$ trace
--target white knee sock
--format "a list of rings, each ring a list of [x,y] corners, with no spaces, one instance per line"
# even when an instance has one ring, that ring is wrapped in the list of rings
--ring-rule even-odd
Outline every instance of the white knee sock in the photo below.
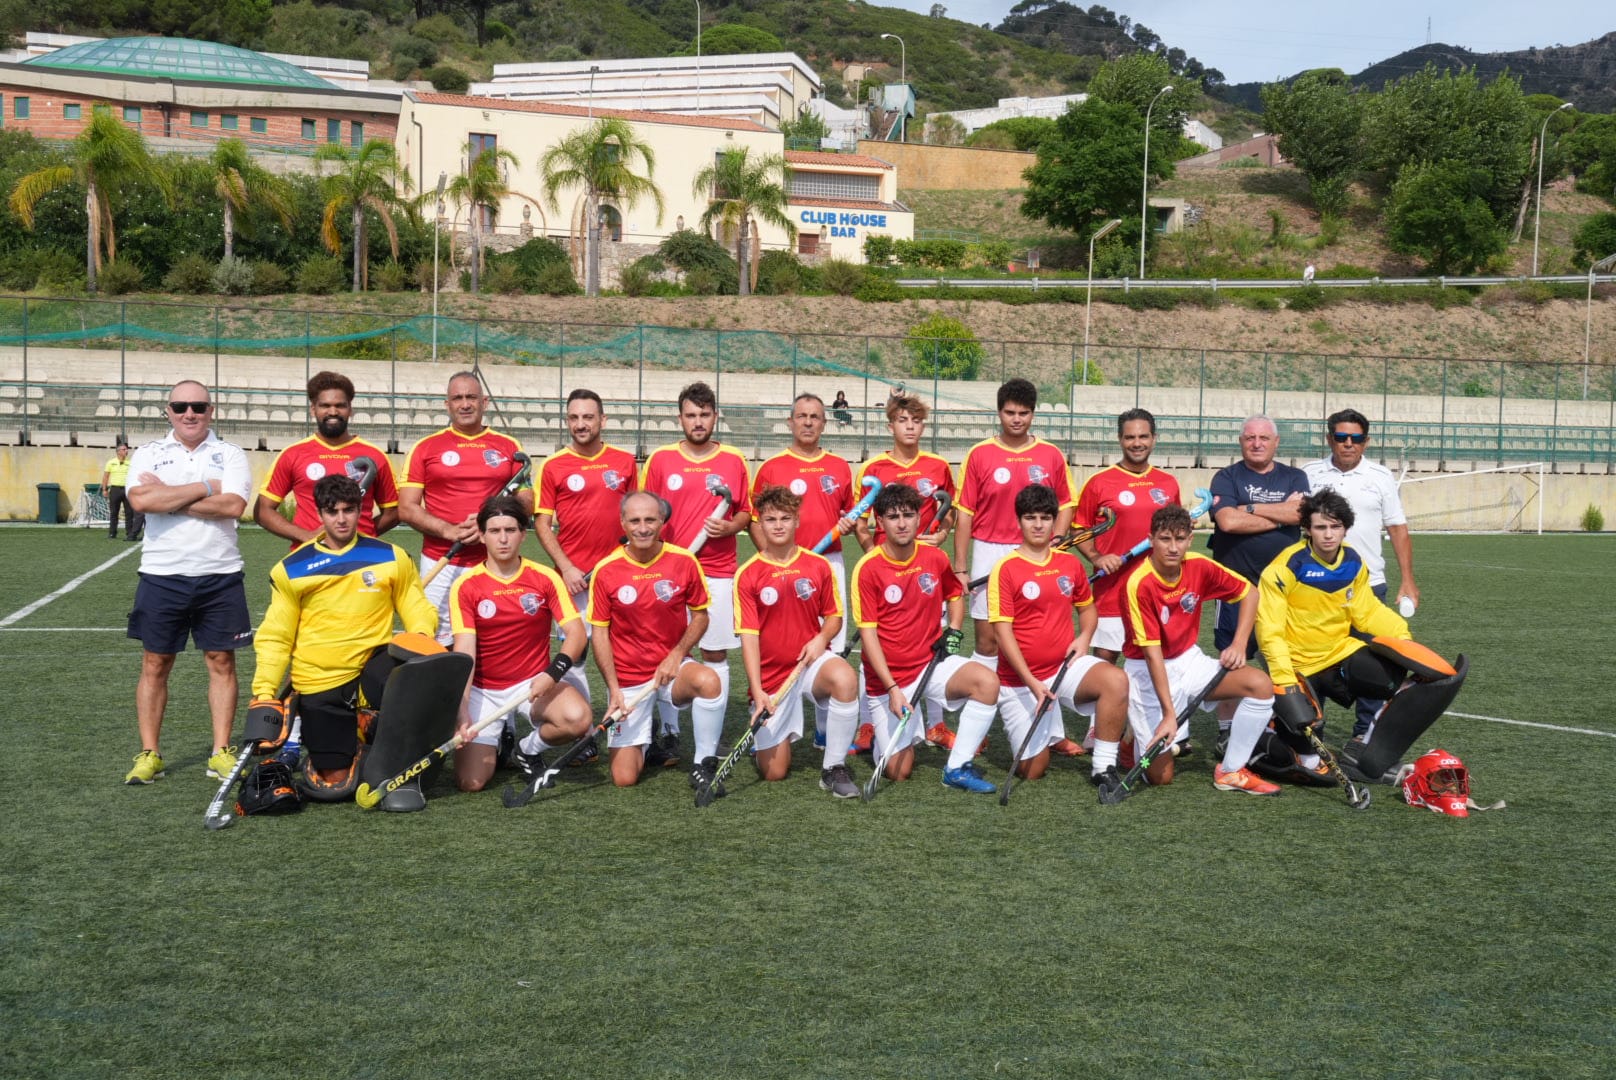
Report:
[[[816,732],[824,736],[828,729],[828,707],[820,706],[816,701],[813,707]]]
[[[1234,712],[1228,743],[1222,764],[1225,771],[1234,771],[1245,767],[1261,735],[1272,715],[1272,697],[1259,699],[1242,698]]]
[[[727,703],[731,688],[731,675],[727,659],[716,661],[700,661],[717,675],[720,683],[720,699]]]
[[[717,746],[721,736],[727,700],[726,695],[710,698],[696,698],[692,706],[692,721],[695,744],[695,760],[699,762],[709,757],[715,757]]]
[[[541,753],[552,748],[552,744],[547,743],[542,737],[538,728],[535,727],[529,734],[522,738],[519,747],[522,752],[529,755]]]
[[[831,699],[828,706],[825,726],[826,740],[822,767],[828,769],[836,765],[844,764],[852,741],[855,735],[858,721],[858,704],[854,701],[843,702]]]
[[[1311,770],[1316,769],[1322,760],[1318,754],[1307,754],[1299,755],[1298,762],[1303,768]]]
[[[946,767],[951,770],[962,766],[972,760],[991,727],[996,711],[996,705],[978,702],[973,699],[967,702],[960,715],[954,746],[950,753]]]
[[[1117,764],[1119,752],[1120,743],[1104,741],[1096,739],[1093,744],[1092,751],[1092,773],[1098,774]]]

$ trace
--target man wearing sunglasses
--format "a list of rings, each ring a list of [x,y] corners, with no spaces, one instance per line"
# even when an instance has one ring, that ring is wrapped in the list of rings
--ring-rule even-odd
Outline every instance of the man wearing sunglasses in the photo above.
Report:
[[[213,408],[206,386],[187,379],[173,387],[167,409],[171,435],[140,446],[130,458],[129,506],[146,516],[146,533],[128,636],[142,642],[144,653],[135,700],[142,748],[124,782],[145,785],[164,776],[159,737],[168,698],[168,681],[177,655],[191,638],[204,653],[209,678],[208,699],[214,737],[207,775],[222,778],[234,766],[235,749],[228,744],[238,695],[234,650],[250,645],[253,631],[245,597],[243,561],[238,549],[236,529],[251,493],[251,472],[242,449],[217,438],[212,430]]]
[[[1394,475],[1383,465],[1364,458],[1369,439],[1369,420],[1357,410],[1345,409],[1330,415],[1325,422],[1325,442],[1331,456],[1303,465],[1314,492],[1329,487],[1346,498],[1354,513],[1354,523],[1346,533],[1346,542],[1363,560],[1374,595],[1384,602],[1387,593],[1386,564],[1381,536],[1383,527],[1390,540],[1401,574],[1396,604],[1406,617],[1418,603],[1420,594],[1414,578],[1412,544]],[[1365,733],[1383,702],[1362,698],[1357,702],[1354,735]]]

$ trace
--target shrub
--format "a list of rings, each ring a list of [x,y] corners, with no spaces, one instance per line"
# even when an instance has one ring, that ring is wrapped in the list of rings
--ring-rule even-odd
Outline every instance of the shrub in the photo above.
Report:
[[[1173,291],[1155,289],[1133,289],[1124,294],[1123,303],[1132,310],[1138,311],[1147,310],[1171,311],[1176,308],[1179,298]]]
[[[536,289],[546,295],[555,296],[575,295],[582,292],[575,278],[569,261],[548,264],[537,274]]]
[[[495,293],[509,295],[521,294],[525,289],[519,270],[513,262],[507,259],[490,261],[486,266],[480,278],[481,289],[486,293]]]
[[[623,294],[630,297],[641,297],[649,294],[656,280],[653,273],[641,263],[645,261],[641,259],[623,268],[619,276],[619,287]]]
[[[986,352],[968,326],[953,317],[935,314],[910,327],[905,336],[905,344],[913,361],[913,372],[919,376],[936,376],[943,379],[958,380],[975,379]]]
[[[255,276],[253,267],[243,258],[232,256],[221,260],[214,270],[212,276],[212,287],[214,292],[225,295],[244,295],[253,290]]]
[[[407,288],[410,283],[410,274],[398,261],[390,259],[373,270],[371,277],[373,288],[379,291],[390,292],[400,292]]]
[[[121,295],[137,291],[145,285],[145,274],[137,263],[127,258],[105,262],[98,276],[98,290],[108,295]]]
[[[539,276],[546,268],[555,264],[570,264],[570,256],[562,245],[546,237],[535,237],[509,252],[498,256],[497,261],[507,262],[514,266],[524,288],[530,291],[539,291]],[[430,271],[426,277],[430,284]],[[490,256],[490,262],[496,261]]]
[[[204,257],[198,254],[191,254],[183,257],[171,267],[163,281],[163,288],[170,293],[199,294],[213,291],[213,265]]]
[[[867,276],[863,268],[849,261],[837,259],[829,259],[820,266],[820,277],[823,288],[837,295],[844,296],[852,296],[864,282]]]
[[[274,295],[289,292],[290,274],[280,265],[266,260],[252,263],[252,292],[256,295]]]
[[[1583,512],[1580,521],[1580,528],[1586,532],[1598,532],[1604,530],[1604,518],[1601,510],[1595,505],[1590,503]]]
[[[438,92],[453,94],[463,94],[469,89],[470,79],[463,71],[440,63],[422,73]]]
[[[684,229],[670,234],[659,246],[658,251],[667,261],[687,274],[686,287],[695,290],[688,281],[688,274],[695,269],[707,270],[713,278],[711,292],[701,295],[732,294],[738,292],[738,266],[725,248],[707,235]]]
[[[717,294],[719,290],[719,284],[717,276],[713,271],[703,267],[698,267],[685,272],[685,286],[694,295],[704,296]]]
[[[794,254],[788,251],[772,250],[764,252],[758,262],[757,281],[757,293],[764,295],[787,295],[801,292],[803,285],[802,266]]]
[[[1287,307],[1291,310],[1298,312],[1310,312],[1320,310],[1328,306],[1330,298],[1324,289],[1314,284],[1289,291]]]
[[[894,247],[895,256],[900,264],[946,270],[958,268],[963,265],[966,253],[966,244],[962,241],[946,239],[915,241],[896,240]]]
[[[893,237],[884,235],[867,235],[863,243],[863,251],[867,265],[875,266],[886,266],[890,264],[895,254],[895,241]]]
[[[903,299],[903,289],[893,280],[882,275],[866,273],[863,279],[854,289],[853,296],[862,302],[895,302]]]
[[[397,62],[409,64],[409,70],[430,68],[438,62],[439,50],[437,44],[424,38],[412,34],[404,37],[392,45],[391,52]]]
[[[413,273],[413,279],[417,286],[424,291],[429,292],[433,289],[433,279],[434,263],[429,254],[416,263]],[[437,268],[437,283],[440,288],[449,280],[451,271],[447,260],[440,258]]]
[[[462,44],[466,41],[465,34],[451,16],[439,13],[416,21],[410,30],[413,35],[441,45]]]
[[[1616,252],[1616,212],[1608,212],[1589,216],[1578,228],[1573,238],[1575,257],[1579,263],[1587,264]]]
[[[1237,302],[1242,306],[1254,311],[1269,312],[1275,312],[1280,310],[1282,305],[1278,297],[1265,293],[1242,295]]]
[[[376,334],[332,343],[332,351],[340,358],[362,360],[387,360],[391,358],[392,349],[389,334]]]
[[[349,283],[349,275],[341,260],[333,256],[317,254],[305,259],[296,272],[296,287],[299,292],[312,295],[325,295],[340,291]]]
[[[36,274],[33,288],[40,291],[62,293],[82,291],[86,284],[84,264],[82,260],[62,251],[40,252],[35,264]]]
[[[1462,384],[1462,396],[1470,398],[1482,398],[1491,396],[1493,389],[1490,385],[1478,377],[1471,377]]]
[[[660,255],[654,254],[640,257],[631,265],[639,268],[650,274],[655,275],[665,273],[668,265]]]

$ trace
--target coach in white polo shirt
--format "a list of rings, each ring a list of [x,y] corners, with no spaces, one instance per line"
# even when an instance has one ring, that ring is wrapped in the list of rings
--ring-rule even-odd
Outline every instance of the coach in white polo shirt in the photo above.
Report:
[[[128,499],[134,509],[146,515],[146,530],[135,600],[128,622],[128,636],[141,641],[145,651],[135,699],[142,749],[124,782],[144,785],[164,776],[159,737],[168,698],[168,680],[176,657],[190,637],[204,653],[209,677],[208,700],[214,745],[207,764],[209,776],[225,776],[235,761],[229,743],[238,692],[234,651],[251,643],[252,628],[245,597],[243,561],[238,550],[236,529],[251,493],[251,473],[242,448],[217,439],[210,427],[214,412],[207,387],[188,379],[173,387],[167,410],[171,434],[137,449],[130,460]]]
[[[1401,576],[1396,603],[1419,604],[1419,591],[1414,579],[1412,547],[1396,479],[1387,467],[1364,458],[1369,439],[1369,420],[1356,410],[1344,409],[1328,416],[1325,426],[1325,440],[1331,456],[1307,463],[1304,467],[1314,494],[1328,486],[1346,498],[1356,518],[1345,539],[1363,560],[1374,594],[1384,602],[1387,593],[1386,564],[1381,537],[1382,528],[1390,538]],[[1365,732],[1382,702],[1363,699],[1358,702],[1354,735]]]

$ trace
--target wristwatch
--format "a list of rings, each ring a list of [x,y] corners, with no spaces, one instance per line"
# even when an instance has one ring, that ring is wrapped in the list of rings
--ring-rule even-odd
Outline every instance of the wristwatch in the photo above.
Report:
[[[1244,511],[1249,514],[1255,514],[1255,503],[1248,502],[1244,507]]]

